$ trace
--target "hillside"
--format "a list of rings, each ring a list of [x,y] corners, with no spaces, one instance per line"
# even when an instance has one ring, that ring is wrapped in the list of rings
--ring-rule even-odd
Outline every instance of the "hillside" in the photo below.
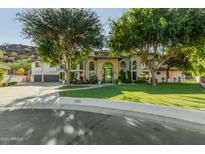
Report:
[[[14,62],[19,60],[31,58],[32,59],[36,59],[38,57],[37,54],[36,48],[31,46],[18,44],[2,44],[4,45],[0,45],[0,50],[3,51],[3,55],[1,59],[0,60],[2,62]]]

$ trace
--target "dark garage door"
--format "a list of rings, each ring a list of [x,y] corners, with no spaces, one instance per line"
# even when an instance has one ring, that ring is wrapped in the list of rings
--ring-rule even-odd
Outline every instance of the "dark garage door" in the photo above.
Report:
[[[34,82],[42,82],[42,75],[34,75]]]
[[[44,75],[44,82],[59,82],[59,76],[57,75]]]

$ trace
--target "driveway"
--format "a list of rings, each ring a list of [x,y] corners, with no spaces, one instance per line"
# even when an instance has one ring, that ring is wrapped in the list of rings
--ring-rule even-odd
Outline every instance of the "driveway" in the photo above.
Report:
[[[16,86],[12,86],[8,87],[0,88],[0,107],[15,105],[18,103],[20,103],[27,100],[28,99],[35,98],[41,96],[48,95],[54,93],[60,85],[61,84],[55,83],[23,83]]]
[[[197,124],[195,125],[181,121],[174,121],[163,117],[160,122],[160,119],[154,116],[149,117],[137,116],[114,116],[94,113],[68,110],[69,111],[62,110],[22,109],[21,110],[5,111],[0,111],[0,144],[87,144],[91,145],[96,144],[116,145],[127,144],[129,145],[148,144],[205,144],[205,127]]]

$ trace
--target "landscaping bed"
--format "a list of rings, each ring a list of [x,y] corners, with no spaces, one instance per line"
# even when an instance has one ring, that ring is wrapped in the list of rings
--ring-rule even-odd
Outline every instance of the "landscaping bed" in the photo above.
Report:
[[[106,99],[119,100],[124,100],[133,102],[137,102],[151,104],[157,104],[162,105],[179,107],[197,109],[204,109],[205,107],[205,93],[203,87],[196,83],[183,83],[179,84],[160,84],[155,87],[150,86],[152,85],[144,84],[137,84],[131,85],[125,84],[99,88],[95,89],[84,90],[70,91],[64,91],[60,92],[60,96],[67,97],[71,97],[94,98]]]
[[[4,83],[0,83],[0,87],[5,87],[15,85],[18,83],[16,82],[6,82]]]

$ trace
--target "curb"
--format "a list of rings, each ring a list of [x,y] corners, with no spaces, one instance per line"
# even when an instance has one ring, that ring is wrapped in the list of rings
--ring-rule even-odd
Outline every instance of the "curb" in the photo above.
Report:
[[[67,89],[60,89],[56,90],[59,92],[68,91],[73,91],[84,90],[95,89],[105,87],[112,86],[115,84],[106,84],[108,85],[104,85],[90,86],[81,88]]]
[[[205,112],[203,111],[194,110],[188,109],[181,109],[176,107],[172,107],[157,105],[149,104],[145,104],[133,102],[123,101],[108,100],[100,99],[81,98],[65,97],[60,97],[60,104],[62,104],[62,109],[65,108],[74,107],[75,109],[79,108],[83,108],[85,109],[89,107],[98,109],[99,110],[103,108],[103,109],[107,110],[111,114],[120,114],[129,115],[131,111],[132,113],[136,112],[138,113],[154,115],[164,117],[176,119],[195,123],[204,124],[205,126]]]

